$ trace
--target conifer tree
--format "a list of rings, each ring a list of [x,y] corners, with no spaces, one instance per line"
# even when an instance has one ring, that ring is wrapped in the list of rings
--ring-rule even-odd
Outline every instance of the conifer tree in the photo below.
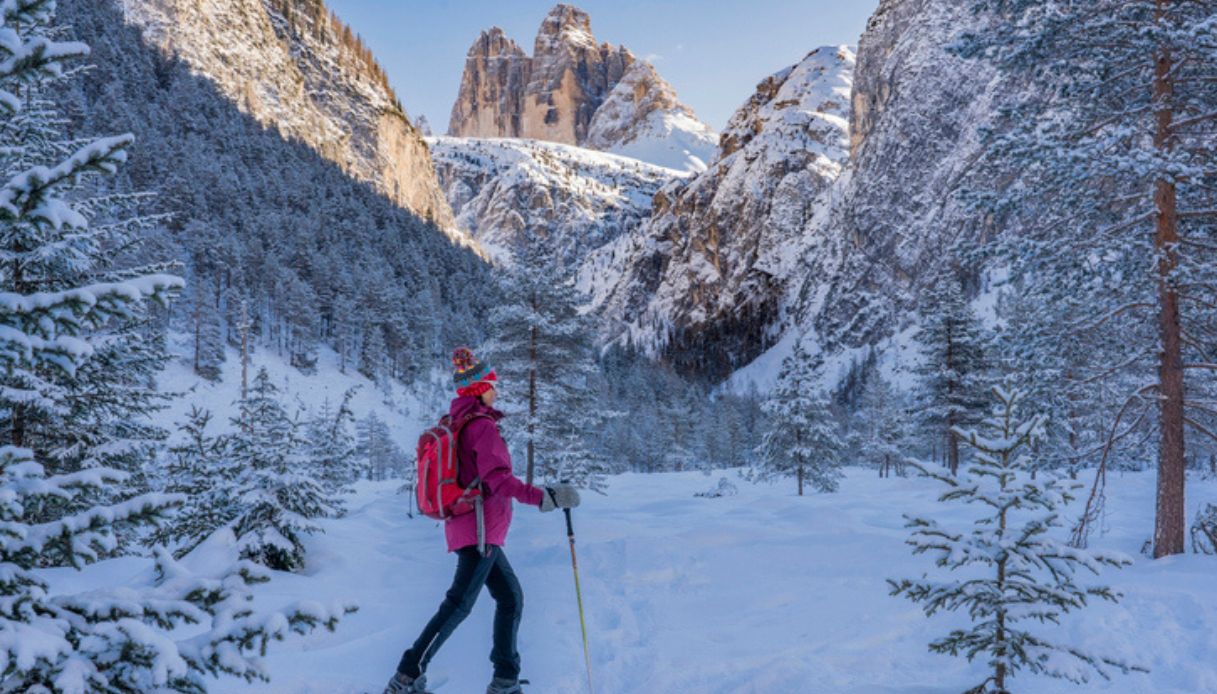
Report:
[[[319,531],[313,520],[323,517],[334,517],[340,513],[340,502],[328,494],[317,479],[306,457],[299,422],[288,414],[278,399],[278,390],[263,367],[254,379],[247,398],[239,402],[229,452],[232,464],[237,470],[236,483],[230,492],[238,511],[232,525],[243,556],[273,569],[292,571],[302,568],[304,561],[303,535]]]
[[[1047,623],[1057,624],[1064,613],[1084,608],[1092,598],[1116,601],[1119,595],[1106,586],[1080,583],[1081,570],[1097,575],[1102,566],[1121,567],[1131,562],[1122,555],[1071,548],[1052,536],[1061,526],[1060,518],[1078,485],[1063,481],[1047,470],[1033,476],[1032,443],[1045,427],[1043,415],[1023,416],[1019,407],[1023,397],[1019,390],[996,387],[993,391],[996,401],[991,416],[983,421],[980,429],[957,428],[954,433],[975,455],[960,475],[943,474],[922,466],[922,473],[946,486],[938,501],[966,503],[979,512],[969,527],[950,527],[932,519],[907,517],[914,554],[931,554],[937,567],[964,574],[960,577],[889,580],[893,594],[922,604],[928,617],[940,611],[965,610],[973,623],[930,643],[933,652],[984,658],[993,673],[971,692],[1008,692],[1008,679],[1023,669],[1080,683],[1088,682],[1091,672],[1108,679],[1112,670],[1127,672],[1133,668],[1120,660],[1088,652],[1080,646],[1056,641],[1034,627]]]
[[[517,270],[508,278],[505,300],[490,313],[491,338],[485,350],[504,386],[504,396],[496,403],[510,416],[504,427],[508,444],[523,457],[526,479],[531,483],[535,476],[553,482],[559,468],[557,458],[563,457],[563,473],[579,480],[595,481],[604,464],[593,444],[609,414],[597,399],[601,374],[593,352],[594,331],[588,317],[579,313],[579,294],[570,281],[553,281],[561,275],[556,261],[541,250],[539,241],[533,241],[522,254]],[[582,458],[577,460],[566,452],[573,439],[579,439]]]
[[[809,484],[819,491],[826,492],[837,491],[840,475],[842,443],[838,434],[836,422],[832,415],[828,398],[821,388],[823,363],[820,357],[811,357],[800,343],[783,362],[781,374],[773,391],[761,406],[766,419],[765,433],[757,450],[760,466],[757,472],[760,478],[796,477],[798,495],[803,496],[805,484]]]
[[[225,672],[251,679],[265,677],[254,653],[270,640],[323,623],[332,627],[339,613],[315,604],[289,608],[276,616],[252,614],[245,584],[264,578],[231,563],[217,562],[208,576],[197,577],[162,560],[162,580],[142,591],[102,589],[74,595],[52,587],[35,566],[80,567],[116,549],[116,525],[155,522],[185,499],[171,494],[142,494],[122,501],[99,502],[130,475],[101,465],[53,475],[31,447],[38,415],[61,415],[62,394],[89,389],[89,361],[110,349],[98,333],[136,317],[144,301],[162,301],[183,284],[176,276],[133,272],[124,277],[81,278],[107,229],[90,230],[89,205],[68,202],[68,191],[91,173],[112,173],[125,161],[132,137],[121,136],[64,145],[58,153],[30,141],[10,140],[0,152],[4,176],[0,191],[0,361],[9,423],[0,439],[0,609],[0,690],[8,692],[67,692],[206,691],[204,675]],[[38,111],[22,111],[35,87],[64,76],[63,63],[88,55],[87,45],[52,39],[55,3],[48,0],[11,0],[0,5],[0,120],[6,127],[20,117],[39,118]],[[177,641],[176,627],[192,624],[189,636]]]
[[[947,465],[952,473],[957,472],[959,459],[958,442],[951,433],[953,428],[974,423],[983,410],[983,394],[979,383],[985,369],[982,330],[963,294],[958,280],[950,270],[937,275],[927,294],[921,312],[922,323],[917,338],[925,350],[923,361],[916,372],[922,379],[921,418],[931,436],[941,443]]]
[[[1156,557],[1185,551],[1185,426],[1199,435],[1213,437],[1213,414],[1205,403],[1211,400],[1213,361],[1208,354],[1215,319],[1217,223],[1217,172],[1212,165],[1212,126],[1217,117],[1212,3],[1183,0],[979,0],[975,5],[982,26],[959,37],[952,50],[1021,77],[1003,91],[1003,103],[984,130],[985,152],[960,189],[965,199],[1000,232],[999,252],[1031,300],[1046,308],[1070,300],[1077,309],[1052,322],[1054,343],[1062,348],[1119,341],[1120,351],[1097,349],[1078,380],[1095,384],[1112,374],[1125,374],[1132,385],[1119,395],[1103,447],[1137,434],[1138,423],[1156,420],[1158,487],[1153,548]],[[1084,519],[1095,519],[1104,467],[1100,467]],[[1084,543],[1085,527],[1075,535]]]
[[[358,453],[354,429],[355,419],[349,404],[355,393],[353,388],[346,391],[336,410],[331,409],[328,398],[324,401],[320,410],[309,422],[307,438],[309,465],[327,493],[333,498],[347,491],[348,485],[358,477]]]
[[[858,452],[862,459],[877,469],[880,477],[890,477],[893,471],[903,476],[907,452],[913,439],[910,414],[905,405],[904,399],[880,373],[872,371],[859,392],[859,407],[853,418],[859,439]]]

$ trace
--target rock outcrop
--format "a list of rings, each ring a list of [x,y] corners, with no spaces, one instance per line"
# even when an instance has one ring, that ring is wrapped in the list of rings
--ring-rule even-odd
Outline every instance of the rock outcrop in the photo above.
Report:
[[[707,153],[712,150],[717,136],[687,106],[680,104],[672,87],[659,76],[651,64],[636,59],[626,47],[596,42],[587,13],[571,5],[559,4],[550,11],[539,28],[531,58],[497,26],[481,33],[468,52],[459,94],[451,113],[448,135],[459,137],[503,137],[537,139],[629,154],[660,165],[692,170],[703,169]]]
[[[720,140],[719,156],[703,174],[665,186],[655,197],[653,215],[622,255],[621,283],[603,298],[602,309],[624,333],[612,336],[667,356],[682,369],[722,377],[752,359],[770,344],[796,265],[792,261],[818,240],[805,234],[821,196],[838,176],[847,158],[849,103],[855,55],[847,45],[819,48],[797,63],[763,80],[748,101],[734,114]]]
[[[440,189],[423,138],[412,125],[369,52],[320,0],[212,0],[204,4],[193,0],[121,0],[127,21],[141,28],[147,42],[184,60],[194,71],[207,77],[245,112],[289,138],[304,142],[355,178],[370,183],[395,202],[455,234],[453,216]]]

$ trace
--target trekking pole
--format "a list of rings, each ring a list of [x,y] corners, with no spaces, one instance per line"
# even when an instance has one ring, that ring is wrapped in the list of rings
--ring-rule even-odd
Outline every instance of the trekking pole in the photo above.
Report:
[[[586,668],[588,677],[589,693],[594,694],[594,690],[586,626],[575,550],[575,539],[572,522],[571,508],[564,509],[571,556],[581,629]]]

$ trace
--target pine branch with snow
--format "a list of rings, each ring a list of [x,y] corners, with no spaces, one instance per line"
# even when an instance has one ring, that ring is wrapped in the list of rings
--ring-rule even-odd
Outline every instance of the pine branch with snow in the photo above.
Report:
[[[1103,567],[1124,567],[1132,562],[1121,554],[1075,549],[1053,537],[1061,526],[1060,516],[1080,485],[1059,479],[1049,471],[1035,471],[1029,450],[1046,425],[1043,415],[1023,416],[1019,410],[1023,395],[1018,389],[993,388],[996,405],[978,429],[956,428],[953,432],[972,453],[972,461],[956,476],[920,466],[924,475],[941,482],[946,488],[938,501],[968,504],[977,514],[969,527],[955,528],[928,518],[907,518],[913,553],[931,555],[937,568],[964,573],[966,578],[932,578],[889,580],[892,594],[922,604],[927,617],[942,611],[967,611],[973,624],[929,643],[933,652],[984,658],[992,673],[975,691],[1006,692],[1007,679],[1022,669],[1083,684],[1095,673],[1106,680],[1114,673],[1141,669],[1120,659],[1093,653],[1080,646],[1052,640],[1034,627],[1045,623],[1058,624],[1065,613],[1085,608],[1092,599],[1116,601],[1120,596],[1108,586],[1081,582],[1083,572],[1097,576]]]

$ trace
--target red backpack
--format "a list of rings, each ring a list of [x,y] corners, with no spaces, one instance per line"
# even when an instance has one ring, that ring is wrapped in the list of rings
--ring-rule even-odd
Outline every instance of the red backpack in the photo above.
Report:
[[[468,487],[462,487],[459,481],[459,462],[457,456],[457,445],[460,432],[469,422],[480,417],[490,418],[484,413],[472,413],[453,423],[449,416],[442,417],[437,426],[426,431],[420,436],[417,447],[417,493],[419,510],[427,517],[439,520],[443,520],[475,510],[481,498],[480,480],[475,478]]]

